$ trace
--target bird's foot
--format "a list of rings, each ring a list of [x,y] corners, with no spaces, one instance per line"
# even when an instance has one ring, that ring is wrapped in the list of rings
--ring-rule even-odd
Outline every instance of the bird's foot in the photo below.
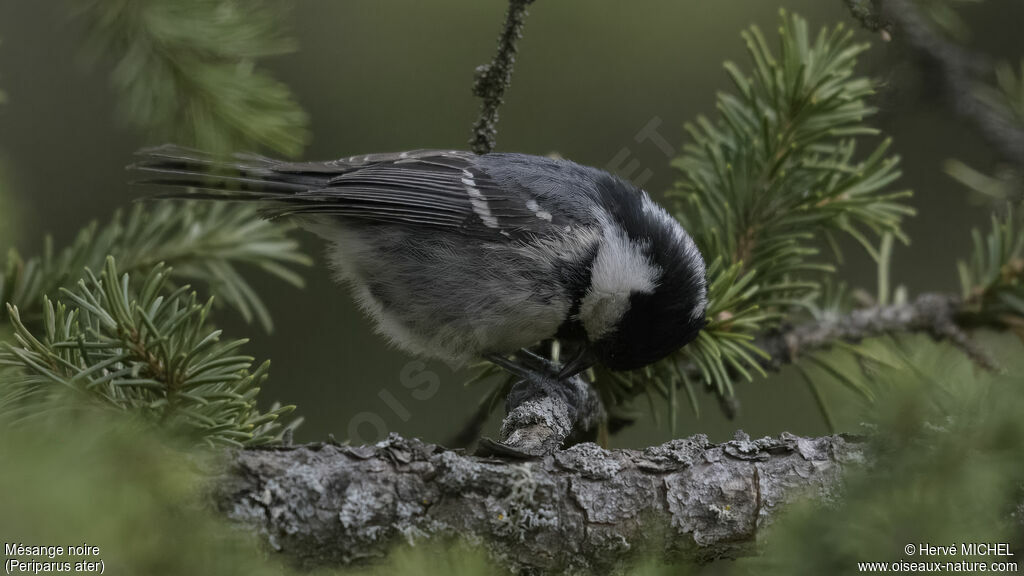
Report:
[[[506,414],[500,431],[501,441],[482,438],[478,450],[480,454],[522,458],[536,458],[552,453],[565,445],[593,438],[605,417],[603,406],[596,392],[591,385],[578,375],[564,380],[559,377],[559,366],[531,352],[518,358],[522,363],[511,361],[503,358],[495,363],[505,368],[521,379],[513,385],[506,399]]]

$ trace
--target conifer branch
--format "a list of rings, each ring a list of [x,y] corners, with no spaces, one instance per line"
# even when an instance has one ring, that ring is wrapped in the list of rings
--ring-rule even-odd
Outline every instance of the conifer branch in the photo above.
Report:
[[[866,101],[876,89],[874,81],[854,75],[857,58],[868,46],[854,42],[853,33],[840,26],[811,35],[806,20],[782,12],[778,50],[772,50],[763,33],[755,26],[743,34],[752,62],[749,72],[730,62],[724,65],[736,91],[717,96],[718,119],[699,118],[686,127],[691,141],[673,163],[680,177],[670,195],[677,203],[675,213],[695,239],[708,263],[709,299],[707,314],[709,323],[694,342],[662,362],[631,375],[598,372],[597,381],[609,411],[639,394],[658,395],[669,401],[669,420],[674,423],[677,389],[684,390],[692,408],[696,406],[695,383],[714,392],[727,412],[733,411],[734,381],[765,374],[763,366],[773,359],[755,340],[784,322],[799,323],[802,313],[814,309],[835,266],[817,259],[820,244],[836,248],[839,234],[854,238],[876,261],[882,257],[881,242],[886,234],[905,241],[901,220],[915,211],[904,203],[910,191],[889,189],[900,175],[899,158],[889,154],[890,141],[882,140],[867,157],[856,154],[862,139],[878,134],[864,120],[876,112]]]
[[[498,109],[504,101],[503,97],[511,82],[517,50],[517,43],[521,38],[528,7],[535,0],[510,0],[503,28],[498,40],[497,52],[491,62],[476,68],[473,89],[473,94],[482,100],[480,113],[473,127],[473,136],[470,141],[471,149],[478,154],[485,154],[494,150],[496,144]]]
[[[301,288],[303,281],[292,267],[310,265],[311,259],[299,251],[298,242],[289,236],[291,226],[280,222],[262,220],[254,208],[205,202],[160,201],[137,204],[125,215],[117,211],[111,221],[102,227],[93,222],[80,231],[70,246],[56,253],[48,236],[42,256],[24,259],[14,250],[9,253],[5,269],[0,272],[0,303],[9,303],[19,307],[23,321],[34,326],[42,315],[43,295],[55,297],[60,288],[73,286],[86,268],[101,269],[108,255],[116,257],[123,272],[144,274],[160,262],[174,267],[173,279],[203,282],[225,302],[240,312],[247,321],[257,320],[268,330],[272,328],[270,314],[260,297],[238,270],[239,266],[258,268],[271,275]]]
[[[220,331],[207,326],[212,300],[201,303],[187,285],[168,292],[169,269],[161,264],[152,267],[141,283],[118,271],[114,259],[109,256],[99,277],[87,269],[85,278],[73,289],[62,288],[59,301],[43,298],[42,332],[27,328],[16,305],[6,305],[14,327],[16,343],[0,346],[0,368],[11,367],[0,382],[0,410],[19,419],[36,417],[78,405],[93,405],[131,412],[198,442],[239,446],[277,442],[286,429],[274,421],[295,407],[276,407],[261,413],[255,404],[260,385],[266,378],[269,361],[254,369],[252,357],[237,354],[246,339],[220,343]]]
[[[188,143],[206,151],[222,153],[265,147],[290,156],[298,155],[307,141],[308,115],[297,105],[288,87],[257,66],[259,59],[291,52],[296,44],[284,33],[282,4],[263,0],[89,0],[74,7],[88,31],[88,45],[94,60],[113,61],[112,82],[127,120],[155,140]]]

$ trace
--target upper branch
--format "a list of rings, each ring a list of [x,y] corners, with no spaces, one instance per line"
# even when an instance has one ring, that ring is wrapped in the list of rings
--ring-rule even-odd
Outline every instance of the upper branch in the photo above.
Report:
[[[887,39],[889,38],[893,28],[893,23],[882,13],[881,6],[882,0],[842,0],[854,17],[868,30],[885,34]]]
[[[498,41],[498,50],[494,58],[490,63],[479,66],[475,71],[475,79],[472,93],[482,99],[481,111],[473,129],[473,136],[470,141],[472,150],[478,154],[485,154],[494,150],[496,143],[498,108],[503,102],[503,94],[510,84],[517,50],[517,42],[521,37],[528,6],[535,0],[510,0],[503,29]]]
[[[1024,128],[1010,119],[1004,111],[985,104],[976,94],[979,78],[991,70],[991,65],[986,59],[945,38],[929,21],[912,0],[844,0],[855,17],[869,29],[887,32],[894,28],[909,46],[935,64],[941,75],[946,93],[957,112],[974,122],[981,132],[1006,160],[1019,166],[1024,165]]]
[[[795,362],[801,353],[808,353],[827,348],[839,340],[854,342],[883,335],[913,332],[924,332],[939,340],[946,340],[963,351],[978,365],[989,370],[998,370],[997,362],[970,339],[965,330],[970,318],[968,305],[956,296],[940,294],[922,294],[910,302],[855,310],[843,316],[811,322],[787,328],[767,334],[758,340],[758,346],[770,354],[771,359],[761,362],[765,368],[778,369],[782,364]]]

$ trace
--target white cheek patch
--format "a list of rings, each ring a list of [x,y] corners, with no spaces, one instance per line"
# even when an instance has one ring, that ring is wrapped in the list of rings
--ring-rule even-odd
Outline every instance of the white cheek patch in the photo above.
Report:
[[[619,321],[628,310],[630,295],[637,293],[652,293],[656,287],[661,270],[646,257],[643,246],[628,239],[623,231],[617,227],[605,224],[603,228],[604,233],[599,245],[597,254],[593,263],[590,287],[581,302],[579,317],[590,341],[595,341],[614,330]]]

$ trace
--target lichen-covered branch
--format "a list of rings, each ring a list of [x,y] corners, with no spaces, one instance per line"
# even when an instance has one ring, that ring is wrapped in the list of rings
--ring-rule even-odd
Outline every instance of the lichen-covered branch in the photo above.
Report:
[[[564,446],[595,439],[600,426],[606,419],[606,413],[596,390],[578,375],[565,381],[560,381],[554,378],[539,378],[535,381],[523,380],[513,385],[506,401],[506,415],[502,423],[499,443],[483,438],[477,453],[485,455],[492,454],[519,457],[536,457],[552,453]]]
[[[800,355],[828,348],[838,341],[856,342],[869,338],[892,334],[909,333],[927,333],[939,340],[946,340],[963,351],[978,365],[989,370],[998,370],[998,365],[986,352],[972,341],[965,330],[970,315],[967,306],[958,296],[928,293],[904,303],[855,310],[845,315],[790,327],[764,336],[758,342],[759,347],[769,353],[772,359],[762,361],[763,366],[770,369],[778,369],[781,365],[797,361]]]
[[[263,534],[272,548],[306,566],[348,565],[383,557],[394,543],[458,537],[481,543],[495,560],[519,573],[590,571],[602,574],[621,566],[636,554],[703,561],[753,552],[759,532],[789,500],[806,495],[828,503],[839,496],[842,469],[865,462],[864,443],[853,437],[800,438],[789,434],[752,441],[740,432],[733,441],[714,445],[701,435],[641,450],[604,450],[589,442],[530,461],[475,457],[395,435],[374,446],[353,447],[327,444],[236,451],[223,475],[216,479],[213,496],[219,509],[230,518]]]
[[[879,32],[888,35],[892,33],[893,23],[883,15],[881,7],[882,0],[843,0],[853,17],[857,19],[865,29],[874,32]]]
[[[510,86],[517,50],[517,42],[521,38],[528,7],[535,0],[510,0],[503,28],[498,40],[498,50],[494,58],[490,63],[479,66],[475,71],[475,80],[473,86],[473,94],[482,99],[480,114],[474,125],[472,139],[470,140],[471,148],[476,154],[485,154],[494,150],[496,143],[498,109],[502,103],[505,90]]]

